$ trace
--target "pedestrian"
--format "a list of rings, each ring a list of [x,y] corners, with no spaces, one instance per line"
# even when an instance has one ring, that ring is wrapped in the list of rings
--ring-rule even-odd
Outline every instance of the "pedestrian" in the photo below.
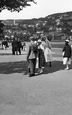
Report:
[[[34,76],[35,76],[35,72],[36,64],[37,50],[37,47],[35,43],[34,42],[34,37],[30,37],[30,42],[28,46],[27,55],[26,59],[27,58],[29,72],[29,77]]]
[[[18,42],[17,37],[15,37],[14,44],[14,46],[15,54],[18,55]]]
[[[22,50],[24,50],[25,52],[25,49],[26,45],[25,40],[22,45]]]
[[[70,69],[69,68],[70,63],[71,65],[71,46],[69,44],[69,40],[67,39],[66,38],[64,47],[62,51],[63,61],[63,65],[66,65],[65,71],[66,70]]]
[[[2,49],[6,50],[4,49],[6,49],[5,43],[5,39],[3,39],[2,42]]]
[[[38,41],[38,56],[37,60],[38,64],[37,64],[39,69],[38,72],[39,73],[43,73],[43,71],[45,63],[44,50],[44,45],[43,47],[42,42],[40,38]]]
[[[18,55],[18,50],[17,52],[18,48],[17,38],[13,38],[12,45],[12,55],[16,55],[14,54]]]
[[[15,55],[15,46],[14,48],[15,44],[14,46],[15,39],[13,37],[12,44],[12,55]]]
[[[21,55],[21,51],[22,45],[20,39],[21,38],[18,38],[17,43],[18,48],[17,49],[17,53],[18,51],[20,56]]]
[[[49,63],[49,67],[53,66],[52,65],[53,56],[52,55],[51,46],[50,42],[46,36],[45,37],[45,52],[44,50],[45,59],[46,63]]]

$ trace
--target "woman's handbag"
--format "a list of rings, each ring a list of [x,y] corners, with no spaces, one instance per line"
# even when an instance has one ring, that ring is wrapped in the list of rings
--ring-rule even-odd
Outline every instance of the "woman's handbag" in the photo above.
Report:
[[[39,68],[39,58],[37,56],[36,61],[36,68]]]
[[[62,55],[63,57],[65,53],[65,52],[63,50]]]

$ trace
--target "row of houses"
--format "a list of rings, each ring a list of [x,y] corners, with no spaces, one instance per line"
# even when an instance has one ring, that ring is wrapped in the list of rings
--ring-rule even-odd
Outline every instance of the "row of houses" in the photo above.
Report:
[[[30,36],[31,35],[35,33],[37,33],[37,34],[45,32],[49,34],[53,34],[51,35],[54,36],[58,34],[60,35],[64,35],[68,33],[64,33],[67,32],[69,33],[67,34],[70,34],[71,37],[72,29],[72,16],[70,16],[65,13],[66,14],[60,14],[59,16],[59,13],[57,17],[57,15],[53,16],[49,16],[44,19],[39,19],[33,20],[33,24],[31,19],[31,22],[29,19],[29,23],[27,20],[27,22],[25,21],[24,23],[24,20],[3,20],[4,26],[5,24],[4,29],[4,34],[12,35],[13,34],[17,34],[15,33],[19,34],[22,34],[23,36],[28,35]]]

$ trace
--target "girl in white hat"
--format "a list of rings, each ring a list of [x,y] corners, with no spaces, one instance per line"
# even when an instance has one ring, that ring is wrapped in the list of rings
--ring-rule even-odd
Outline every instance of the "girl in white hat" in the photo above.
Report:
[[[38,41],[38,65],[39,71],[37,72],[42,73],[43,73],[43,70],[45,63],[44,50],[44,45],[43,47],[42,42],[40,38]]]
[[[71,46],[69,44],[69,40],[67,38],[65,41],[65,45],[62,52],[63,60],[63,65],[66,65],[65,71],[66,70],[70,69],[69,68],[70,63],[71,65]]]

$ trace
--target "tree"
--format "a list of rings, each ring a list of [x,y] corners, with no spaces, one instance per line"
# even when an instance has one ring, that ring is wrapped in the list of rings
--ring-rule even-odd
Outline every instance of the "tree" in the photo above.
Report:
[[[72,31],[72,25],[68,23],[72,23],[72,20],[68,19],[69,20],[62,20],[63,24],[62,32],[65,34],[70,35],[72,35],[71,29]]]
[[[0,12],[5,9],[6,9],[12,12],[14,11],[18,11],[18,12],[22,10],[23,10],[24,7],[29,6],[30,6],[30,3],[28,2],[32,2],[36,4],[38,4],[33,0],[0,0]],[[4,33],[3,32],[3,26],[4,26],[2,22],[0,20],[0,34]]]
[[[3,29],[4,25],[0,19],[0,34],[4,33],[3,32]]]
[[[6,9],[12,12],[14,11],[18,11],[19,12],[20,10],[24,10],[22,9],[27,6],[31,6],[30,2],[32,2],[36,4],[38,4],[33,0],[0,0],[0,12],[5,9]]]

